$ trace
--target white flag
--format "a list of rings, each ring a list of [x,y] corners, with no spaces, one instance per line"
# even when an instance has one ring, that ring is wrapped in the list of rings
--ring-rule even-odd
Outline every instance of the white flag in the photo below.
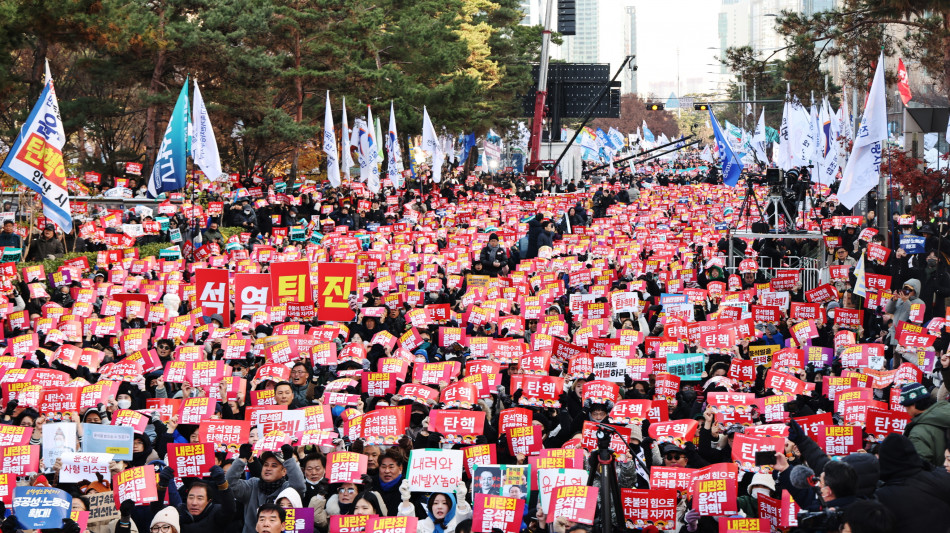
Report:
[[[838,170],[837,135],[837,118],[832,116],[829,102],[826,97],[822,103],[819,119],[820,133],[819,159],[816,165],[816,171],[812,173],[812,181],[827,185],[833,182]]]
[[[840,203],[850,209],[862,198],[879,183],[883,146],[883,142],[887,137],[887,117],[884,72],[884,56],[882,51],[875,73],[861,124],[856,133],[851,155],[845,167],[838,193]]]
[[[765,121],[765,112],[763,107],[750,144],[757,158],[759,163],[768,164],[769,162],[766,151],[767,135]]]
[[[398,137],[393,104],[391,101],[391,106],[389,128],[386,138],[386,148],[388,159],[387,163],[388,171],[388,176],[395,188],[401,188],[403,184],[402,173],[403,169],[401,151],[398,142]]]
[[[211,181],[217,181],[222,174],[220,159],[217,145],[211,122],[196,80],[195,79],[192,116],[194,122],[192,142],[192,157],[194,162]]]
[[[378,162],[378,158],[379,154],[373,126],[374,123],[370,106],[367,106],[367,118],[365,126],[359,133],[360,145],[360,155],[361,179],[367,183],[367,188],[374,194],[378,193],[380,189],[380,182]]]
[[[345,102],[345,96],[342,101],[342,116],[341,133],[342,155],[341,160],[343,176],[348,180],[351,179],[351,175],[350,170],[354,163],[351,152],[352,145],[351,141]]]
[[[786,97],[783,110],[783,116],[780,128],[780,143],[778,146],[778,154],[775,156],[776,162],[782,170],[787,171],[792,168],[792,139],[790,130],[791,126],[792,108],[791,99],[788,93]]]
[[[328,90],[327,92],[324,127],[323,149],[327,156],[327,169],[328,179],[333,187],[339,187],[341,184],[340,169],[332,117],[331,104]]]
[[[423,128],[421,149],[432,157],[432,161],[431,167],[433,180],[436,184],[441,182],[441,176],[442,166],[445,154],[442,150],[442,147],[427,111],[424,105]]]

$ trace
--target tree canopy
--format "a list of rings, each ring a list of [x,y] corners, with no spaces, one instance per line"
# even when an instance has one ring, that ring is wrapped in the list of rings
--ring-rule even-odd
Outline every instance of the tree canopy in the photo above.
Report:
[[[520,114],[520,98],[532,86],[531,63],[538,60],[542,29],[518,25],[523,16],[517,0],[68,0],[0,0],[0,142],[9,147],[42,87],[45,61],[49,59],[69,141],[64,152],[68,166],[113,174],[119,162],[138,161],[148,170],[175,99],[188,75],[199,83],[213,122],[223,162],[230,171],[243,173],[273,168],[319,136],[323,121],[326,91],[330,90],[335,124],[339,124],[344,96],[350,121],[365,114],[368,104],[386,125],[390,102],[394,103],[401,135],[419,134],[425,105],[437,126],[451,133],[508,130]]]

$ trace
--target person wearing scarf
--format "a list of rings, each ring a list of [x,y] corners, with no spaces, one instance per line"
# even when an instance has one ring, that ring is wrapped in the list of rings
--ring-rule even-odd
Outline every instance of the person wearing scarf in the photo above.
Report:
[[[473,510],[471,506],[465,499],[467,492],[467,488],[464,482],[458,485],[455,494],[449,493],[432,493],[428,499],[426,506],[427,517],[419,521],[417,527],[417,533],[455,533],[458,524],[473,517]],[[398,516],[415,516],[415,508],[404,495],[403,502],[399,505]]]

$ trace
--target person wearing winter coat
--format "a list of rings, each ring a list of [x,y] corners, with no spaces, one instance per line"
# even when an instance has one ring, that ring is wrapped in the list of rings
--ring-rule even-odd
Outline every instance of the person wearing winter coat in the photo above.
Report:
[[[946,527],[947,519],[950,515],[950,475],[942,468],[935,469],[917,454],[914,444],[907,437],[896,434],[890,434],[882,442],[879,453],[882,484],[875,493],[878,500],[894,514],[897,523],[901,525],[902,531],[939,531]]]
[[[903,385],[900,395],[901,404],[905,406],[912,418],[905,428],[904,435],[910,440],[920,457],[932,465],[942,465],[945,459],[943,453],[947,446],[946,436],[950,426],[950,403],[945,401],[937,402],[922,384],[916,383]]]
[[[295,457],[293,448],[289,445],[284,445],[281,450],[282,457],[273,452],[264,452],[259,458],[262,466],[260,479],[243,479],[246,461],[250,459],[252,449],[250,444],[243,444],[240,449],[239,458],[234,460],[227,473],[226,479],[233,492],[234,498],[244,504],[244,524],[243,533],[255,533],[256,510],[272,496],[290,487],[299,492],[305,489],[304,477]]]
[[[210,471],[210,481],[218,489],[213,491],[211,485],[200,481],[193,483],[189,488],[185,502],[176,506],[179,515],[180,533],[206,533],[210,531],[222,531],[227,528],[233,518],[236,507],[235,500],[226,480],[225,472],[220,466],[214,465]]]
[[[890,344],[897,346],[898,342],[895,326],[899,321],[908,322],[912,304],[925,304],[918,296],[920,293],[920,281],[912,278],[907,280],[900,289],[888,303],[886,307],[885,312],[892,315],[893,324],[890,331]]]
[[[454,533],[459,523],[472,517],[474,511],[465,499],[468,490],[463,482],[458,485],[455,494],[447,493],[434,493],[430,495],[426,505],[427,518],[420,520],[417,526],[417,533]],[[415,506],[404,499],[398,509],[398,516],[415,516]]]

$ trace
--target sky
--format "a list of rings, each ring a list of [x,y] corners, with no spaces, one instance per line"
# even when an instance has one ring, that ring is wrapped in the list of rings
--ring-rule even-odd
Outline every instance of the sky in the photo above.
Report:
[[[718,72],[718,68],[707,64],[718,62],[714,59],[718,54],[718,15],[721,1],[714,0],[600,0],[600,61],[610,63],[612,73],[623,60],[623,29],[624,7],[631,4],[637,8],[637,38],[638,92],[643,96],[660,82],[675,82],[677,78],[677,47],[679,51],[679,72],[681,90],[686,91],[685,82],[688,77],[704,77],[702,88],[708,91],[714,89],[717,81],[724,76],[708,72]],[[670,95],[667,91],[662,97]]]

